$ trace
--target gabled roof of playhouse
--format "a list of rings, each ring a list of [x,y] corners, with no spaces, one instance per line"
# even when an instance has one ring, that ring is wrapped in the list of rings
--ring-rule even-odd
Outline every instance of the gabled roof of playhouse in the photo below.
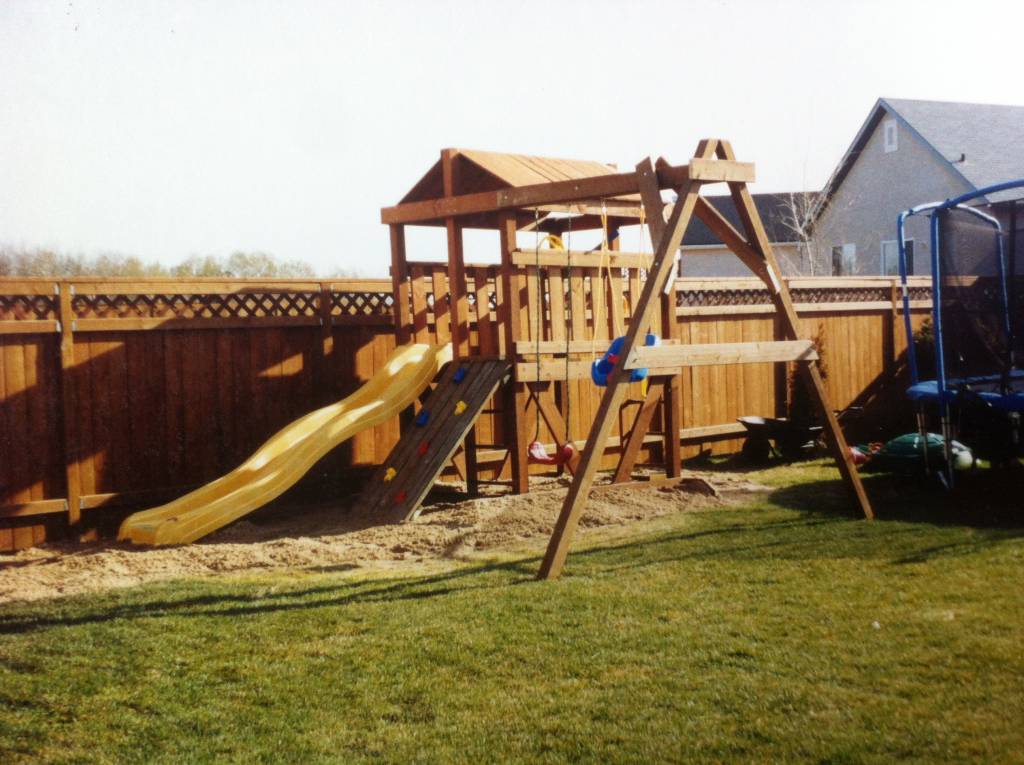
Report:
[[[455,196],[561,181],[565,181],[619,173],[615,165],[596,161],[563,159],[459,148],[453,150],[453,179]],[[444,197],[442,160],[438,160],[399,202],[404,204],[438,199]],[[608,210],[609,214],[632,216],[638,213],[638,195],[615,198],[627,204]],[[601,211],[593,205],[582,204],[569,206],[550,205],[541,208],[549,211],[562,210],[580,213]],[[484,214],[465,221],[471,227],[496,225],[497,218],[492,214]]]

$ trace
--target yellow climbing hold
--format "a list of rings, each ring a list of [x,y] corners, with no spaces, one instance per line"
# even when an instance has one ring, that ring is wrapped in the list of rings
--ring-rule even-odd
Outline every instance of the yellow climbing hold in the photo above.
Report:
[[[467,408],[467,404],[463,400],[459,400],[455,407],[454,414],[457,416],[462,414]]]
[[[393,480],[397,474],[397,471],[393,467],[389,467],[386,471],[383,478],[384,482],[389,482]]]

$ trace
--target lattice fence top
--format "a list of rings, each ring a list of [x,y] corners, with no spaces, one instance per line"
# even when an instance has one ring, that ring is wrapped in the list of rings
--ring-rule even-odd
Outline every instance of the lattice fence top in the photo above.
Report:
[[[319,295],[315,293],[272,292],[260,293],[247,292],[219,294],[114,294],[76,295],[72,300],[72,309],[76,318],[233,318],[317,316]]]
[[[331,314],[337,316],[391,316],[394,299],[391,292],[333,292],[331,299]]]
[[[0,320],[52,320],[57,319],[59,312],[58,300],[57,296],[44,295],[0,294]]]

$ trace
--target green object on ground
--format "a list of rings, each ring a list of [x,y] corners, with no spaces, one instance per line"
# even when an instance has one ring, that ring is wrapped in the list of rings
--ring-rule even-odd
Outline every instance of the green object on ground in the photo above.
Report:
[[[924,451],[921,436],[917,433],[908,433],[890,440],[877,452],[872,453],[869,445],[863,444],[856,447],[860,452],[871,456],[865,467],[870,470],[901,472],[923,472],[925,468]],[[945,458],[943,436],[929,432],[926,436],[928,464],[934,467],[944,464]],[[962,469],[970,467],[973,461],[970,449],[955,440],[952,443],[955,468]]]

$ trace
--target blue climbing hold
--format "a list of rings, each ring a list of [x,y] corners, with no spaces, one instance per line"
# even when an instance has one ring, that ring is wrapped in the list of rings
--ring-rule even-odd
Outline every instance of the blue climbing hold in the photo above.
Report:
[[[421,427],[425,426],[428,422],[430,417],[430,412],[426,409],[422,409],[417,415],[414,422],[416,426]]]
[[[614,340],[608,350],[601,359],[593,362],[591,369],[592,381],[597,385],[603,387],[607,386],[608,378],[618,362],[620,357],[625,337],[619,337]],[[649,369],[642,368],[631,370],[629,382],[639,382],[646,378]],[[660,338],[652,333],[647,333],[644,346],[655,346],[660,345]]]
[[[453,376],[453,382],[457,384],[462,382],[468,374],[468,370],[464,367],[460,366],[456,371]]]

